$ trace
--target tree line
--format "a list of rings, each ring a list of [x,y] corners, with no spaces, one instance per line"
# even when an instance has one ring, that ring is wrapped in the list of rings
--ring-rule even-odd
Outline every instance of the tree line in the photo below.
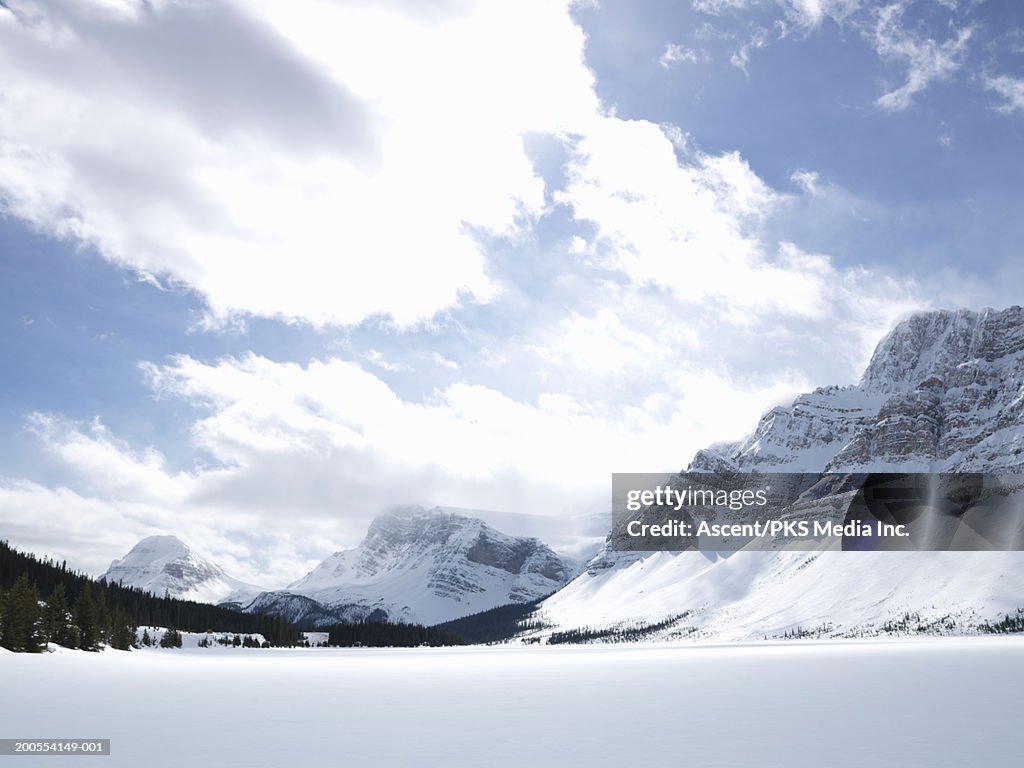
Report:
[[[324,628],[328,633],[328,645],[343,647],[414,647],[425,645],[433,647],[459,645],[466,644],[462,638],[443,629],[413,624],[374,622],[364,622],[351,624],[340,624]]]
[[[672,627],[689,615],[688,611],[681,614],[675,615],[658,622],[647,624],[637,624],[629,626],[599,629],[585,627],[554,632],[548,638],[548,645],[569,644],[581,644],[595,642],[613,643],[624,642],[638,642],[644,640],[652,634]]]
[[[45,599],[41,601],[37,586],[23,573],[5,594],[0,591],[0,646],[16,652],[41,652],[49,641],[67,647],[95,651],[106,645],[123,650],[129,649],[135,642],[135,626],[122,607],[109,605],[88,585],[80,589],[76,600],[70,604],[64,585],[59,582]]]
[[[507,604],[436,625],[435,628],[449,632],[458,636],[468,643],[500,643],[526,632],[545,628],[543,623],[534,617],[539,605],[546,597],[530,602]]]
[[[299,641],[300,633],[296,627],[283,618],[256,613],[250,614],[208,604],[181,600],[166,595],[158,597],[137,588],[108,583],[69,569],[67,564],[21,552],[0,540],[0,646],[15,651],[34,652],[44,650],[47,642],[85,650],[98,650],[105,645],[125,650],[135,644],[137,627],[141,625],[162,626],[193,632],[205,632],[209,629],[240,634],[262,634],[270,645],[290,645]]]

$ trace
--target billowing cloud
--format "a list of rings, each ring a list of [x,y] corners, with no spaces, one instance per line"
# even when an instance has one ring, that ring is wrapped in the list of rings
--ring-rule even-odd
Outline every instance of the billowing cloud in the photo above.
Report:
[[[604,510],[610,472],[677,467],[678,461],[663,450],[669,444],[689,452],[691,437],[754,417],[763,406],[806,383],[798,378],[753,387],[705,372],[677,372],[685,399],[652,396],[635,404],[612,406],[554,393],[541,394],[533,403],[518,402],[484,385],[457,384],[437,392],[426,402],[404,401],[376,376],[352,364],[334,358],[297,366],[252,355],[205,364],[184,356],[164,366],[145,366],[159,396],[184,400],[201,412],[192,425],[193,442],[207,459],[186,471],[173,469],[155,448],[139,451],[118,440],[102,423],[80,424],[53,415],[33,414],[31,424],[46,448],[66,470],[67,483],[54,489],[23,481],[0,482],[5,532],[15,540],[99,573],[141,537],[154,533],[176,533],[244,578],[275,587],[299,576],[317,560],[339,547],[357,543],[371,517],[392,504],[417,502],[545,514]],[[712,425],[707,413],[692,405],[710,396],[730,398],[730,409]]]
[[[487,301],[496,291],[475,234],[513,233],[543,206],[542,187],[522,144],[529,130],[560,131],[595,113],[596,102],[582,58],[582,35],[560,3],[445,4],[429,14],[405,4],[307,2],[206,4],[175,0],[160,3],[70,4],[13,0],[0,10],[0,67],[4,72],[0,135],[0,202],[3,210],[50,234],[89,246],[114,263],[190,287],[202,294],[216,318],[243,313],[322,324],[355,323],[378,313],[408,325],[462,301]]]

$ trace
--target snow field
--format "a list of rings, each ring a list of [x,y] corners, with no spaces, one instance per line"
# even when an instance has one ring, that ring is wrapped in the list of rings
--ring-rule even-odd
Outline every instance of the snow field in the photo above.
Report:
[[[350,766],[585,766],[589,768],[655,765],[808,767],[1019,766],[1019,692],[1024,681],[1024,642],[1015,637],[775,643],[429,649],[266,649],[239,653],[229,649],[186,649],[157,653],[121,652],[0,655],[0,679],[7,694],[0,698],[0,738],[111,738],[113,755],[101,759],[104,766],[243,766],[250,768],[311,764]],[[6,758],[2,765],[81,765],[79,757]]]

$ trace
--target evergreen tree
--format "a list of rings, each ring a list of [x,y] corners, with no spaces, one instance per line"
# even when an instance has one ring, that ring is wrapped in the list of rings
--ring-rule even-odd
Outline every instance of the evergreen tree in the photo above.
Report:
[[[13,585],[4,602],[2,614],[3,635],[0,639],[0,644],[12,651],[31,652],[39,652],[45,648],[37,588],[29,582],[27,573],[23,573]]]
[[[110,645],[117,650],[129,650],[136,645],[136,628],[130,620],[124,610],[118,607],[111,614],[111,621],[109,639]]]
[[[143,633],[142,640],[142,645],[146,647],[150,647],[154,644],[152,638],[148,632],[148,629],[145,629]]]
[[[174,628],[168,628],[161,639],[159,644],[161,648],[182,648],[182,637],[180,632]]]
[[[106,603],[106,592],[102,588],[98,590],[97,598],[95,601],[95,619],[96,623],[98,640],[97,644],[99,648],[104,644],[112,645],[112,629],[113,627],[112,614]]]
[[[63,582],[58,583],[47,599],[43,615],[44,634],[49,642],[53,642],[65,647],[73,648],[77,646],[77,634],[73,630],[69,607]]]
[[[79,634],[79,645],[83,650],[92,651],[99,650],[101,639],[101,635],[98,623],[96,603],[93,598],[92,590],[89,584],[84,584],[75,603],[74,618]]]

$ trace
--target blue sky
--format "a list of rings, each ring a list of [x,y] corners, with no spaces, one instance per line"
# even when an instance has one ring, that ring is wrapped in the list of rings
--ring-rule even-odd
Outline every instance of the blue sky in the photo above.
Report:
[[[1020,302],[1024,142],[1024,8],[1007,0],[696,0],[692,2],[344,3],[319,0],[203,3],[100,0],[78,3],[5,1],[0,10],[0,296],[4,381],[0,400],[0,536],[98,572],[145,534],[176,533],[245,578],[275,584],[295,578],[326,553],[357,542],[371,515],[394,502],[435,503],[561,516],[604,509],[609,472],[677,470],[704,444],[743,435],[766,407],[816,385],[854,382],[878,338],[901,316],[926,307],[1003,306]]]

